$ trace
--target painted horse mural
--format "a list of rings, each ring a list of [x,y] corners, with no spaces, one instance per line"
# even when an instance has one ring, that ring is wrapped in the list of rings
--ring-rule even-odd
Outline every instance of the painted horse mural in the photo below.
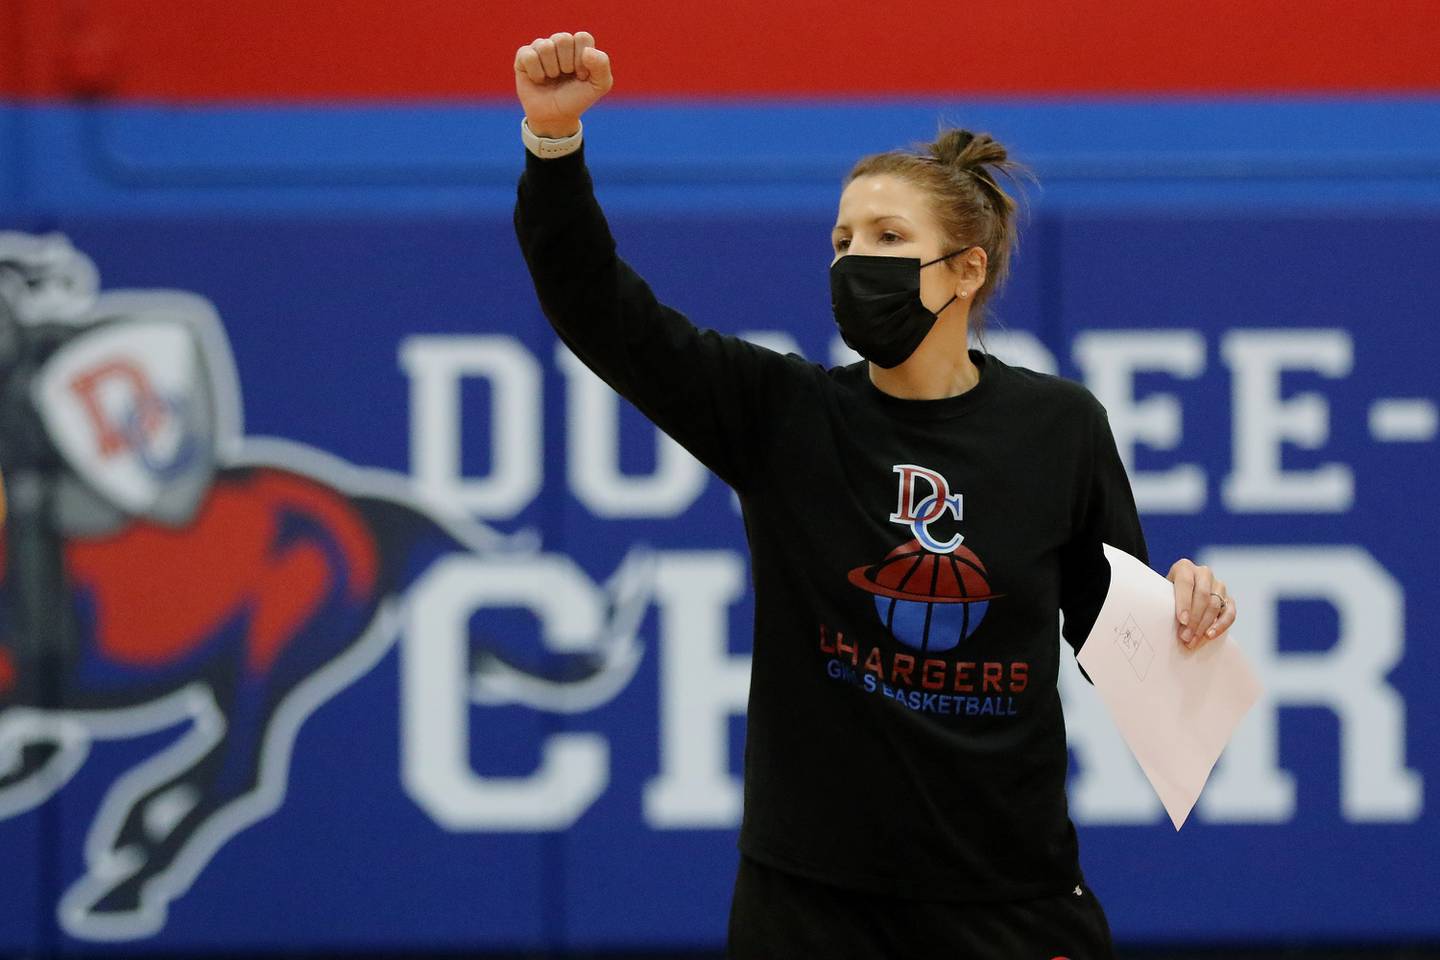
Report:
[[[94,740],[127,738],[179,726],[183,735],[111,785],[86,836],[86,874],[71,882],[56,909],[60,926],[77,938],[123,940],[151,935],[164,927],[167,905],[186,892],[221,845],[283,804],[293,742],[304,718],[372,668],[395,641],[404,621],[407,589],[439,560],[457,555],[535,557],[539,549],[531,536],[505,536],[420,498],[403,476],[356,467],[308,446],[243,436],[238,381],[220,319],[208,300],[180,291],[100,291],[96,267],[63,237],[0,233],[0,464],[10,505],[0,545],[0,820],[42,806],[80,769]],[[584,710],[604,702],[627,684],[641,655],[635,630],[647,604],[648,560],[633,553],[606,585],[606,623],[581,651],[535,659],[519,639],[474,631],[471,682],[491,702],[520,702],[543,710]]]

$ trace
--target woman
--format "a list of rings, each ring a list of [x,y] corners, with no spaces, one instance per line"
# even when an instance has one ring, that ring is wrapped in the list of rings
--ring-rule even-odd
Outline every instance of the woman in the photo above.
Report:
[[[1015,239],[1014,206],[993,175],[1010,167],[1003,147],[987,136],[949,130],[925,154],[892,153],[862,159],[843,188],[833,240],[832,303],[841,334],[866,360],[833,370],[690,325],[619,259],[584,166],[581,115],[613,86],[609,59],[585,32],[534,40],[517,51],[515,70],[527,154],[514,217],[518,236],[545,313],[575,355],[739,492],[752,556],[756,603],[740,865],[730,919],[730,950],[735,957],[1109,957],[1110,935],[1102,910],[1084,884],[1064,793],[1067,757],[1057,682],[1056,615],[1066,614],[1064,636],[1078,650],[1109,587],[1102,541],[1149,561],[1132,495],[1102,408],[1079,384],[1019,368],[967,347],[972,317],[1003,281]],[[1209,570],[1183,559],[1173,566],[1179,641],[1194,646],[1226,631],[1235,608]]]

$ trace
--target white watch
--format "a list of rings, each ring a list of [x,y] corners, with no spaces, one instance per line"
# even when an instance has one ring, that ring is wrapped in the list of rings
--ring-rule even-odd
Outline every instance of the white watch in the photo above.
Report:
[[[575,133],[567,137],[557,138],[539,137],[530,130],[527,119],[522,117],[521,128],[521,138],[525,146],[530,152],[543,159],[553,159],[567,155],[578,150],[581,144],[584,124],[577,120],[579,127]]]

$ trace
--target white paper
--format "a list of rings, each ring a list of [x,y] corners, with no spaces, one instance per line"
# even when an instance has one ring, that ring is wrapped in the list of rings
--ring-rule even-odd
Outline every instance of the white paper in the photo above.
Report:
[[[1078,656],[1122,735],[1167,810],[1177,831],[1183,824],[1234,729],[1262,692],[1258,679],[1237,646],[1224,634],[1192,650],[1179,641],[1173,584],[1128,553],[1104,543],[1104,553],[1111,566],[1110,588],[1098,617]]]

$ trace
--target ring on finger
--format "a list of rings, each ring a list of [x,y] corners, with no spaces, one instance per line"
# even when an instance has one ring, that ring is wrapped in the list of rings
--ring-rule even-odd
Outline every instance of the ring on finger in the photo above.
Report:
[[[1227,600],[1223,595],[1213,592],[1209,595],[1216,598],[1220,601],[1220,611],[1223,612],[1226,608],[1227,604]]]

